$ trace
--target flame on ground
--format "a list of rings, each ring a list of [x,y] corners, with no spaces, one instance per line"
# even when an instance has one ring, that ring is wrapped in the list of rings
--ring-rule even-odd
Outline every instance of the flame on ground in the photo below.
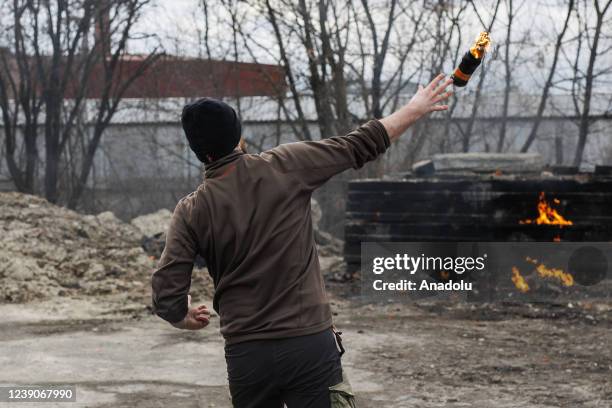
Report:
[[[528,284],[524,278],[520,273],[519,269],[513,265],[512,270],[512,281],[517,289],[523,293],[528,292],[530,288]]]
[[[539,196],[539,200],[537,208],[539,214],[536,219],[527,219],[519,221],[520,224],[554,225],[558,225],[561,227],[566,226],[573,225],[572,221],[568,220],[561,215],[552,207],[548,203],[545,198],[545,193],[541,192]],[[561,202],[556,198],[552,200],[555,204],[559,204]]]
[[[564,286],[569,287],[574,285],[574,278],[570,273],[566,272],[561,269],[557,268],[550,268],[545,265],[534,258],[526,257],[526,261],[536,265],[536,270],[538,274],[541,278],[550,278],[559,280]]]

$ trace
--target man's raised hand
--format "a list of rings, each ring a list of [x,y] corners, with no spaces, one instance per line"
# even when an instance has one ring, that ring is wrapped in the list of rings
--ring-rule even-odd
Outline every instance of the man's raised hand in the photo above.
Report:
[[[386,129],[391,141],[396,140],[402,134],[415,122],[425,115],[431,112],[447,110],[449,105],[440,104],[452,95],[452,91],[445,91],[452,83],[452,79],[449,78],[444,80],[445,75],[441,74],[435,78],[425,87],[419,86],[417,92],[406,105],[392,114],[380,120],[380,121]]]
[[[444,101],[452,95],[452,91],[446,92],[447,87],[452,84],[453,80],[449,78],[443,81],[445,75],[441,74],[435,78],[425,87],[419,86],[417,92],[408,103],[419,116],[419,118],[424,115],[433,111],[440,111],[448,109],[448,105],[440,104],[440,102]]]

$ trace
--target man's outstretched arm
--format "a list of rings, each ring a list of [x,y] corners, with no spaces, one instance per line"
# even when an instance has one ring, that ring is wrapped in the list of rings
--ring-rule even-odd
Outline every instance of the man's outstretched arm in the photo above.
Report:
[[[444,75],[439,75],[426,87],[421,87],[409,102],[396,112],[380,120],[372,120],[344,136],[331,137],[317,141],[311,141],[283,144],[260,155],[278,170],[294,177],[306,190],[314,190],[333,176],[350,168],[361,168],[365,163],[373,160],[386,151],[390,144],[397,139],[413,124],[422,117],[431,112],[449,109],[446,105],[439,104],[453,94],[445,90],[453,81],[444,79]]]

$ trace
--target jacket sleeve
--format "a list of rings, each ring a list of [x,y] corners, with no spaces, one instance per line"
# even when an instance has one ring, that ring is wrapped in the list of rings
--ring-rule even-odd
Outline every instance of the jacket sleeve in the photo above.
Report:
[[[175,210],[166,237],[165,247],[159,262],[157,270],[152,275],[152,302],[155,313],[165,320],[171,323],[178,323],[186,316],[188,309],[188,302],[187,297],[190,289],[192,272],[197,249],[197,242],[195,237],[185,220],[184,201],[180,201]]]
[[[390,144],[389,138],[385,128],[378,120],[372,120],[344,136],[333,137],[317,141],[308,141],[284,144],[260,154],[281,172],[293,174],[307,189],[314,190],[333,176],[350,168],[360,169],[365,163],[373,160],[386,151]]]

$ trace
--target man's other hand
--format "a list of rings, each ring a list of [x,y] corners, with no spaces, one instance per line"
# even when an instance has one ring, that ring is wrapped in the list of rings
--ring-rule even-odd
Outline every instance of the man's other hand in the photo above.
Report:
[[[191,307],[191,295],[188,295],[188,310],[187,314],[183,320],[177,323],[174,323],[173,326],[180,329],[189,330],[199,330],[205,327],[209,324],[210,317],[210,313],[206,306],[207,305],[200,305],[196,307]]]

